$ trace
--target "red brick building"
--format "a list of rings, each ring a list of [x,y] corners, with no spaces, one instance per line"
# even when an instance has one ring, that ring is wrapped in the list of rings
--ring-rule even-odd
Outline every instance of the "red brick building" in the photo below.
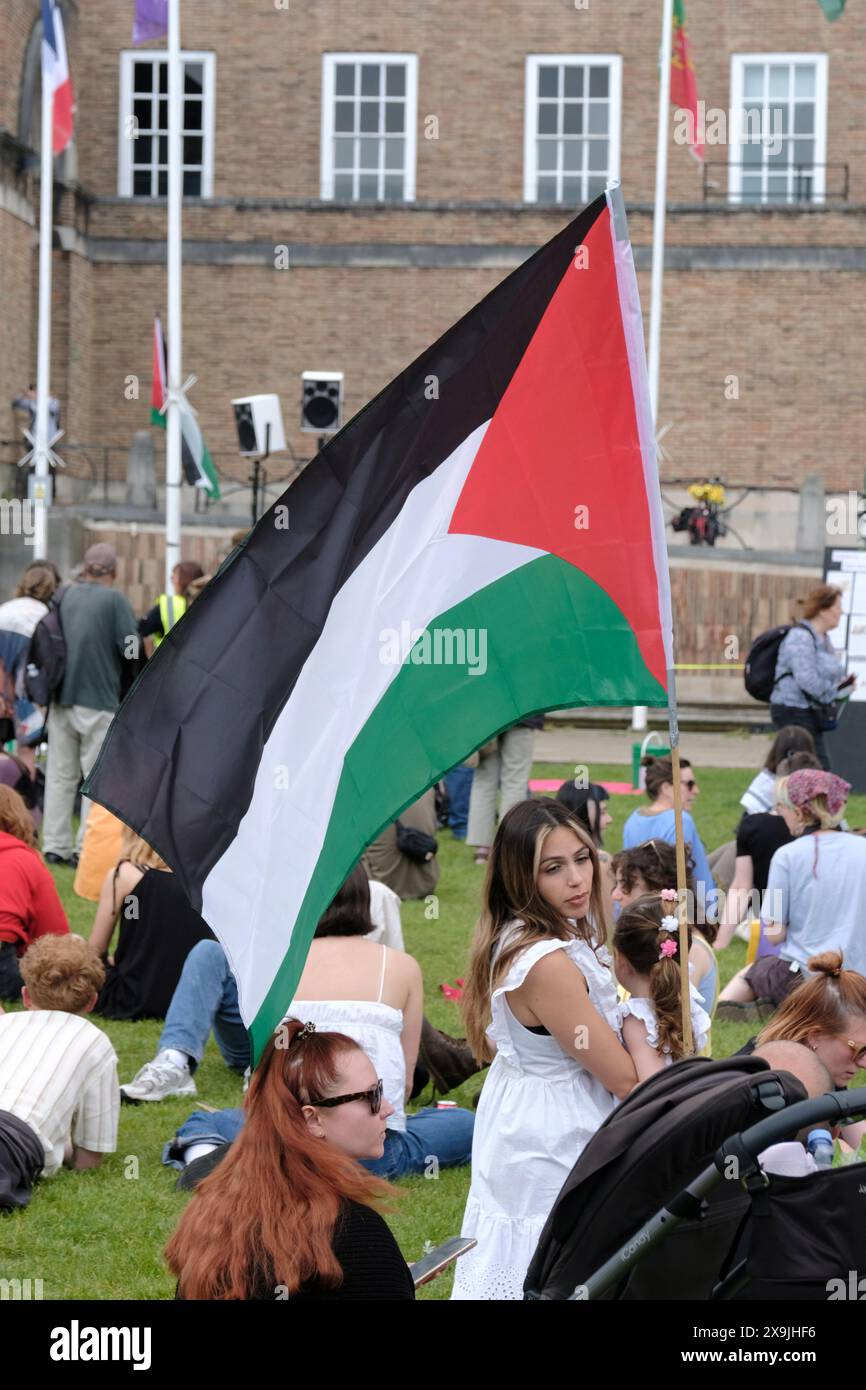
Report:
[[[344,371],[346,419],[614,175],[622,179],[645,310],[648,306],[661,5],[641,0],[382,0],[181,0],[185,70],[184,367],[199,378],[191,396],[220,471],[242,478],[229,400],[255,391],[280,394],[291,452],[302,461],[315,441],[299,431],[300,372],[314,367]],[[728,482],[795,489],[812,472],[834,490],[858,488],[863,478],[863,392],[858,362],[866,270],[866,8],[853,2],[840,22],[829,24],[816,0],[687,0],[700,96],[711,110],[753,109],[780,120],[776,147],[710,142],[704,171],[681,146],[671,143],[660,418],[670,423],[663,471],[668,479],[719,473]],[[119,480],[131,434],[149,424],[151,318],[165,303],[165,45],[131,49],[132,0],[62,0],[77,107],[75,145],[57,165],[52,391],[61,399],[67,440],[88,447],[97,475],[104,457]],[[16,438],[9,401],[35,374],[39,109],[38,0],[4,0],[0,13],[0,284],[5,326],[0,345],[0,439]],[[6,444],[0,462],[12,464],[18,450]]]

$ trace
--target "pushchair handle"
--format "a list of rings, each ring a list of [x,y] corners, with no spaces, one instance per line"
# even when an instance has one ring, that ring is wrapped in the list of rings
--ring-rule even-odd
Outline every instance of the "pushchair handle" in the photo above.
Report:
[[[723,1143],[716,1156],[715,1163],[720,1170],[724,1168],[725,1160],[732,1155],[756,1160],[758,1154],[775,1143],[790,1137],[805,1127],[821,1121],[844,1122],[866,1117],[866,1086],[852,1090],[832,1092],[787,1107],[760,1121],[740,1134],[733,1136]]]

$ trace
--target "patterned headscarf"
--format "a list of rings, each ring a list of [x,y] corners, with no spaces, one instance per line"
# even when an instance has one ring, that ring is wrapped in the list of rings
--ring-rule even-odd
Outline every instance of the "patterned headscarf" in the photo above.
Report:
[[[820,769],[801,769],[789,775],[787,782],[787,795],[792,805],[799,807],[804,806],[818,796],[824,796],[830,816],[836,816],[844,808],[852,785],[833,773]]]

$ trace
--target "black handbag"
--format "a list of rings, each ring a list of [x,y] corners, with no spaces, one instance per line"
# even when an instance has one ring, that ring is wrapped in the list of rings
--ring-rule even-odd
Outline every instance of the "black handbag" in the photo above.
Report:
[[[397,820],[396,825],[396,841],[398,850],[413,862],[422,863],[430,861],[436,854],[438,850],[438,842],[434,837],[418,829],[404,825],[401,821]]]

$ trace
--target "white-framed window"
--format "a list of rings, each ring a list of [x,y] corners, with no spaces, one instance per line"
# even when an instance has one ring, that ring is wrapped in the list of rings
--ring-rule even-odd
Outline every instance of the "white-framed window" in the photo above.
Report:
[[[123,197],[166,197],[168,189],[168,64],[166,51],[133,50],[121,53],[118,193]],[[211,197],[213,192],[215,55],[208,52],[186,52],[181,55],[184,69],[182,142],[183,158],[183,193],[189,197]]]
[[[825,194],[826,132],[828,65],[827,54],[803,53],[749,53],[732,55],[729,195],[731,202],[748,204],[822,202]]]
[[[526,60],[524,150],[524,201],[553,203],[576,207],[587,203],[604,191],[607,181],[619,178],[620,150],[622,56],[605,54],[563,55],[528,55]]]
[[[404,53],[343,53],[323,54],[321,158],[321,197],[326,200],[403,202],[415,199],[415,184],[418,64],[417,55]]]

